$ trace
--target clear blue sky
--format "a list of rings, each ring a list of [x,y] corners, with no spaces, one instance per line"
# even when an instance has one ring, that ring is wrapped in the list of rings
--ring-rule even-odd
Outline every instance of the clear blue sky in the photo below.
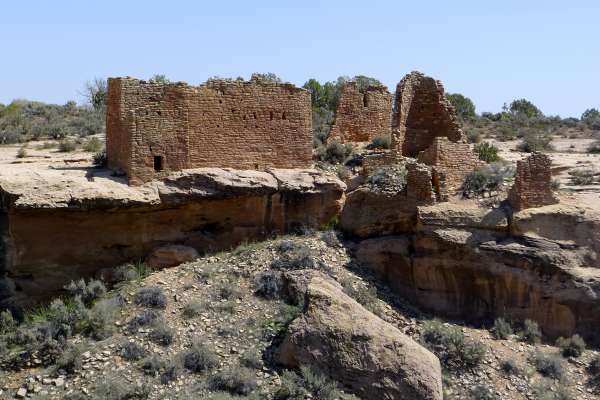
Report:
[[[403,75],[416,69],[442,80],[448,92],[460,92],[472,98],[479,111],[498,111],[504,102],[523,97],[531,100],[548,115],[578,116],[588,107],[600,108],[600,4],[597,0],[545,1],[537,0],[469,1],[465,0],[415,1],[308,1],[213,0],[209,1],[108,1],[23,0],[1,2],[0,11],[0,102],[7,103],[16,97],[64,104],[69,99],[82,100],[79,95],[83,82],[94,77],[120,76],[127,75],[142,78],[161,73],[172,79],[198,84],[210,76],[249,77],[252,72],[274,72],[286,80],[300,85],[310,77],[330,81],[341,75],[365,74],[378,78],[393,90]]]

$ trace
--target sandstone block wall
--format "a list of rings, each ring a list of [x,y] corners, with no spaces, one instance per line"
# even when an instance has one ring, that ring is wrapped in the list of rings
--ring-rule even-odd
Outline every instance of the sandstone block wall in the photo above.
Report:
[[[335,120],[330,133],[329,138],[342,143],[349,142],[369,142],[375,137],[379,135],[391,135],[391,120],[392,96],[385,87],[369,87],[362,93],[358,88],[355,82],[350,81],[343,85],[338,105],[336,109]]]
[[[369,176],[378,169],[383,167],[392,165],[400,163],[404,158],[396,152],[389,150],[383,150],[383,151],[367,154],[364,157],[362,166],[361,175],[365,176]]]
[[[430,147],[436,137],[446,137],[452,142],[465,142],[465,138],[456,118],[454,108],[445,97],[442,83],[419,72],[412,72],[403,78],[397,86],[394,109],[392,116],[392,126],[393,136],[392,147],[396,148],[402,155],[410,157],[417,157],[420,152]]]
[[[419,163],[411,162],[406,165],[407,170],[406,183],[407,196],[417,202],[417,204],[432,204],[436,202],[436,193],[434,192],[432,170],[427,166]]]
[[[552,191],[552,185],[551,160],[549,156],[541,153],[534,153],[526,159],[518,161],[514,185],[510,190],[508,198],[511,205],[516,211],[530,208],[535,208],[558,203],[558,199]]]
[[[428,148],[420,153],[417,158],[419,162],[432,166],[440,173],[443,173],[445,177],[445,189],[450,193],[459,189],[462,185],[466,176],[475,169],[483,164],[473,152],[469,144],[460,142],[455,143],[449,140],[445,137],[436,137]]]
[[[143,81],[131,78],[111,78],[108,83],[107,136],[107,155],[110,168],[121,170],[128,175],[129,183],[134,185],[162,178],[170,172],[191,168],[214,167],[245,169],[286,168],[309,168],[312,162],[311,102],[309,92],[289,84],[265,83],[238,81],[211,81],[196,87],[181,83],[166,84]]]

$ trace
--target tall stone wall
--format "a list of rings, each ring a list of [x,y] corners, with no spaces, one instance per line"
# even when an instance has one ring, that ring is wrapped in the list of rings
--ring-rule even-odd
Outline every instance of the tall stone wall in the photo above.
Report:
[[[432,185],[433,181],[432,170],[428,166],[415,162],[411,162],[406,164],[407,171],[406,180],[407,197],[416,202],[416,204],[432,204],[436,202],[436,194]]]
[[[551,158],[543,153],[534,153],[526,159],[518,161],[514,185],[510,188],[508,199],[513,209],[518,211],[523,209],[541,207],[547,205],[555,204],[559,202],[552,190]]]
[[[456,143],[449,140],[445,137],[436,137],[428,148],[420,153],[417,158],[419,162],[435,167],[438,172],[442,173],[445,177],[445,189],[450,193],[460,189],[466,176],[474,170],[484,164],[473,152],[469,144],[460,142]]]
[[[454,108],[445,97],[442,83],[419,72],[412,72],[403,78],[397,86],[392,121],[393,141],[392,146],[404,156],[415,157],[422,151],[428,148],[436,137],[446,137],[452,142],[466,142],[464,135],[457,121]]]
[[[196,87],[181,83],[167,84],[143,81],[130,78],[109,78],[107,121],[107,156],[110,168],[119,169],[127,174],[130,184],[139,184],[166,176],[170,172],[191,168],[212,167],[247,169],[286,168],[306,168],[312,165],[312,147],[310,94],[306,90],[287,84],[234,81],[211,81]]]
[[[352,142],[369,142],[375,137],[379,135],[391,135],[391,120],[392,96],[385,87],[369,87],[363,93],[357,87],[356,82],[351,81],[344,84],[342,87],[340,98],[336,109],[335,118],[329,137],[341,143]]]

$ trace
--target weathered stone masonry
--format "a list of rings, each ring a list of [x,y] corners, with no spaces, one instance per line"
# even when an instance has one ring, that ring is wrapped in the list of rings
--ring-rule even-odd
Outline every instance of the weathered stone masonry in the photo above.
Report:
[[[166,176],[170,172],[191,168],[214,167],[243,169],[290,168],[306,168],[311,166],[312,145],[310,95],[306,90],[287,84],[234,81],[210,81],[203,85],[196,87],[182,83],[166,84],[143,81],[131,78],[110,78],[108,83],[107,138],[107,155],[110,168],[121,170],[128,175],[129,183],[135,185]]]
[[[335,116],[335,122],[328,137],[341,143],[350,142],[369,142],[375,137],[381,135],[391,135],[391,116],[392,96],[385,87],[369,87],[362,93],[358,88],[355,82],[351,81],[345,83],[342,87],[341,93]]]
[[[546,155],[541,153],[534,153],[526,159],[517,162],[517,170],[514,184],[509,193],[508,199],[514,210],[521,210],[555,204],[559,202],[552,190],[551,158]]]
[[[412,72],[403,78],[397,86],[394,111],[392,117],[393,145],[402,155],[410,157],[417,157],[420,152],[430,147],[436,137],[446,137],[452,142],[466,142],[455,115],[455,110],[445,97],[442,83],[419,72]]]

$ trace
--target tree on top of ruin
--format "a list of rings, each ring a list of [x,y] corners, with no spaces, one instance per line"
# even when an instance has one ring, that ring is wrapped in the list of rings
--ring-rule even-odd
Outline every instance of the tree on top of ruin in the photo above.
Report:
[[[474,104],[471,99],[459,93],[452,94],[447,94],[446,97],[454,107],[458,116],[463,120],[475,118],[476,116],[476,109]]]
[[[150,79],[151,82],[166,84],[170,83],[171,81],[163,74],[154,74]]]
[[[372,88],[384,88],[385,86],[378,80],[374,78],[362,75],[357,75],[351,80],[356,83],[358,90],[363,94],[367,89]]]
[[[258,73],[256,72],[251,75],[250,81],[256,81],[260,83],[282,83],[283,81],[281,78],[274,73],[270,72],[266,73]]]

